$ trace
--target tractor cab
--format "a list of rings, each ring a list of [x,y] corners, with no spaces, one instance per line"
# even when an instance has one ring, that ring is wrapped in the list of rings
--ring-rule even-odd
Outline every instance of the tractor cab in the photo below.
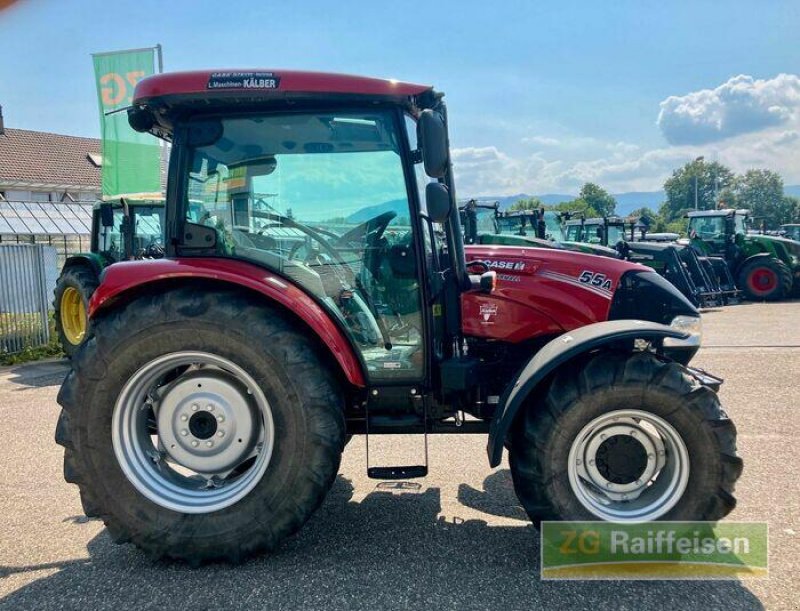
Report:
[[[723,209],[719,210],[691,211],[687,213],[689,237],[693,244],[699,245],[708,254],[730,257],[732,249],[741,244],[747,235],[750,222],[750,214],[748,210]]]
[[[123,198],[119,200],[99,202],[95,204],[93,210],[91,244],[91,252],[101,256],[105,265],[134,258],[154,258],[164,256],[164,217],[165,209],[163,200],[138,200]]]

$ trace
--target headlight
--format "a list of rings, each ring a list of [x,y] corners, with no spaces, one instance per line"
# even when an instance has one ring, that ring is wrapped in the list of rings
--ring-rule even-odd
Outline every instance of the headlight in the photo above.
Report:
[[[677,330],[691,334],[688,338],[684,339],[670,338],[665,338],[663,346],[668,347],[696,347],[701,345],[702,337],[702,322],[700,317],[680,315],[673,318],[669,326]]]

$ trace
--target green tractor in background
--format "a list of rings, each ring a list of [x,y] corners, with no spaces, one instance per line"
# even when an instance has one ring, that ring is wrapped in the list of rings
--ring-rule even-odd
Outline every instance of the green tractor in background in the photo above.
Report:
[[[788,297],[800,287],[800,243],[789,239],[769,235],[748,233],[750,214],[748,210],[721,209],[717,210],[693,211],[688,213],[688,243],[701,255],[723,257],[739,287],[750,300],[775,301]]]
[[[460,218],[464,233],[465,244],[482,244],[550,248],[563,248],[559,244],[537,235],[536,226],[523,216],[519,216],[515,213],[500,213],[498,202],[488,203],[472,199],[459,206]],[[514,222],[510,221],[511,218],[519,219]]]
[[[782,233],[782,237],[795,241],[800,242],[800,224],[784,224],[779,227]]]
[[[566,224],[567,239],[582,240],[592,244],[613,247],[624,258],[650,267],[666,278],[698,307],[710,307],[729,303],[739,294],[723,260],[713,261],[707,257],[701,257],[692,249],[674,242],[678,236],[674,234],[648,234],[649,224],[645,219],[640,219],[637,223],[618,217],[569,220]]]
[[[572,242],[565,239],[562,224],[562,214],[553,211],[535,210],[509,211],[501,212],[497,202],[489,204],[471,200],[460,206],[462,226],[465,233],[465,244],[485,244],[540,247],[561,249],[616,258],[621,258],[615,249],[595,244],[588,244],[577,241]]]
[[[101,272],[109,265],[126,259],[163,258],[163,231],[164,201],[148,200],[137,201],[122,199],[118,202],[97,202],[93,209],[92,228],[90,252],[71,255],[66,259],[54,290],[54,310],[56,331],[63,350],[68,357],[72,356],[85,339],[88,324],[87,313],[88,302],[98,285]]]

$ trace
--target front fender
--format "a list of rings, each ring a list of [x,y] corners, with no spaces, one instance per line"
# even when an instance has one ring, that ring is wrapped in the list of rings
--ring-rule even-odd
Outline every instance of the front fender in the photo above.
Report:
[[[501,399],[490,428],[487,450],[490,466],[495,467],[500,463],[505,439],[518,411],[528,396],[535,392],[537,387],[546,377],[560,366],[579,355],[608,344],[621,341],[632,341],[637,339],[654,340],[669,338],[687,339],[690,335],[665,325],[641,320],[617,320],[591,324],[559,336],[548,343],[530,359]]]

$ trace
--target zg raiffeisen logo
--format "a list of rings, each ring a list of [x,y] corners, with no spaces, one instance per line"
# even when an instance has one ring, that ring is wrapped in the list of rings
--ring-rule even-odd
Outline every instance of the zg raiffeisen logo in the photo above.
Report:
[[[766,523],[656,522],[632,524],[618,524],[606,522],[543,522],[541,529],[541,573],[543,579],[738,579],[744,577],[766,577],[768,573],[768,528]]]

